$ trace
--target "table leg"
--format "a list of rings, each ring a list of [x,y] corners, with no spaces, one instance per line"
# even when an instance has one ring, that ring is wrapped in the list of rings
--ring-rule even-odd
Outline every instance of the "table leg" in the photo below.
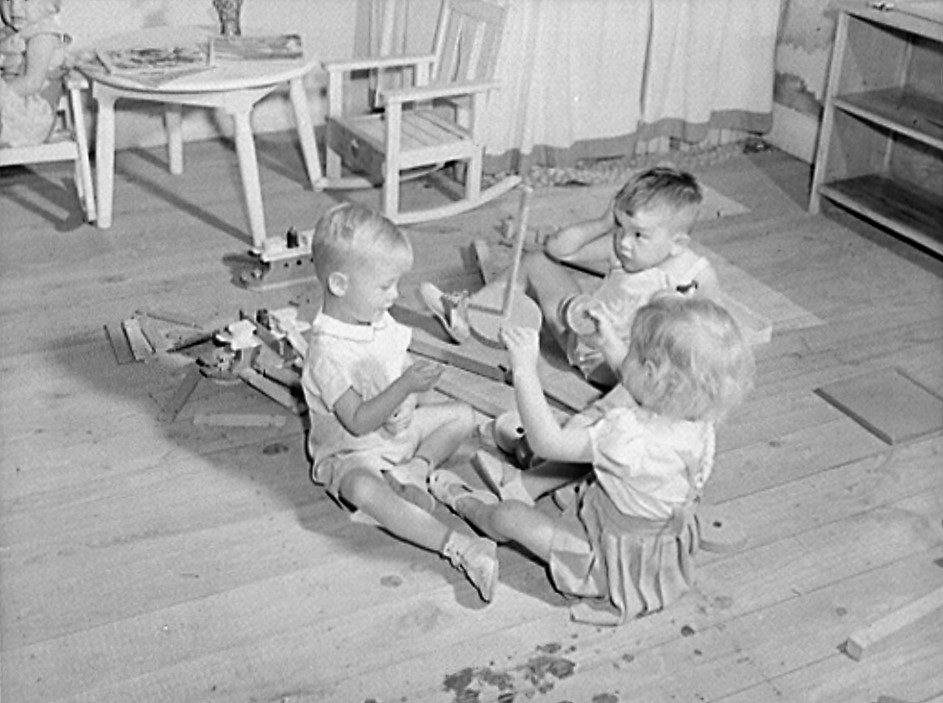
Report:
[[[183,146],[182,123],[182,105],[168,104],[165,107],[165,127],[167,132],[169,169],[172,175],[179,175],[183,173]]]
[[[295,119],[307,172],[312,188],[318,190],[322,188],[322,172],[319,158],[305,90],[302,76],[289,80],[290,96],[294,111]]]
[[[250,228],[254,248],[260,251],[264,246],[266,235],[263,205],[256,153],[250,119],[251,105],[247,108],[233,113],[237,153]]]
[[[99,88],[94,92],[98,107],[97,108],[96,144],[95,148],[98,209],[97,226],[102,229],[108,229],[112,222],[113,204],[115,141],[115,116],[114,107],[116,100],[115,96]]]

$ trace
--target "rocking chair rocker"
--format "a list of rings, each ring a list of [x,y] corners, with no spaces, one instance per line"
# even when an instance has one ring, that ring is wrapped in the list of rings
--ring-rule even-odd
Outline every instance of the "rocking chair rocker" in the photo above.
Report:
[[[450,217],[486,203],[511,190],[522,179],[511,175],[482,191],[483,154],[482,115],[488,94],[500,87],[493,75],[505,21],[505,8],[482,0],[443,0],[431,55],[392,56],[324,62],[328,78],[327,151],[325,188],[366,188],[382,183],[381,208],[384,215],[399,225]],[[425,210],[400,211],[400,188],[406,171],[439,166],[454,162],[464,165],[464,196],[459,200]],[[413,84],[407,87],[377,88],[378,111],[351,116],[344,113],[344,85],[350,73],[368,71],[376,74],[398,68]],[[365,177],[341,175],[342,163],[353,171],[369,174]]]

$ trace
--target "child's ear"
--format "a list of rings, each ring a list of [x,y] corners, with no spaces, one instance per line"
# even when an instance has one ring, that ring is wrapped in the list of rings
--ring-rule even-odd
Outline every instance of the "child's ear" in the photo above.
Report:
[[[346,293],[348,288],[349,280],[346,274],[336,271],[329,274],[327,284],[328,291],[333,295],[337,297],[343,297]]]

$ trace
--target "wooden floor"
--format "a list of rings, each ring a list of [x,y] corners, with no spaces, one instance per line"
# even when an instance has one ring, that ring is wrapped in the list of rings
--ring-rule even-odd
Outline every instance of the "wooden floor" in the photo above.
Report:
[[[511,548],[500,548],[501,580],[494,603],[484,608],[467,582],[443,560],[351,521],[308,478],[301,421],[246,386],[202,381],[174,423],[159,422],[159,410],[180,382],[189,359],[178,353],[145,363],[117,364],[102,328],[147,307],[184,310],[210,326],[234,322],[240,309],[276,308],[299,296],[297,287],[257,295],[232,285],[232,271],[249,246],[236,161],[229,144],[188,144],[186,174],[172,178],[160,150],[119,152],[114,227],[106,232],[79,223],[66,164],[0,172],[0,623],[3,703],[202,701],[309,702],[518,701],[577,702],[874,703],[882,694],[913,703],[943,700],[943,613],[937,612],[875,643],[857,663],[839,650],[851,632],[943,586],[943,438],[939,433],[890,447],[813,392],[824,383],[895,366],[943,394],[943,268],[938,261],[839,212],[811,218],[803,211],[810,168],[775,151],[741,156],[696,170],[705,183],[746,206],[750,212],[714,222],[699,235],[704,245],[821,319],[824,324],[775,334],[758,352],[758,384],[750,400],[720,431],[718,463],[705,498],[746,531],[749,544],[739,553],[701,556],[698,589],[672,609],[614,630],[575,624],[538,565]],[[424,278],[455,286],[476,281],[461,252],[478,229],[487,233],[517,206],[511,196],[469,216],[416,228],[417,261],[406,296]],[[288,134],[260,138],[260,163],[270,232],[310,226],[332,197],[305,189],[301,159]],[[283,428],[219,429],[193,425],[194,412],[279,412],[290,418]],[[564,186],[535,194],[562,225],[572,219],[583,190]]]

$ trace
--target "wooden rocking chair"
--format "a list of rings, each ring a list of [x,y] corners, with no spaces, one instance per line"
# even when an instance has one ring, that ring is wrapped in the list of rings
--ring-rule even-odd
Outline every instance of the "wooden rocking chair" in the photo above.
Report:
[[[448,217],[474,208],[507,192],[520,182],[519,176],[509,176],[482,191],[483,155],[482,114],[488,94],[500,87],[493,75],[502,37],[506,10],[502,7],[482,0],[443,0],[432,53],[424,55],[392,56],[324,62],[328,78],[326,178],[323,182],[325,188],[363,188],[382,183],[382,214],[400,225]],[[400,212],[400,187],[406,171],[454,163],[464,166],[464,197],[441,206],[405,212]],[[399,68],[412,85],[390,88],[378,87],[376,95],[377,110],[369,114],[349,115],[344,113],[344,86],[352,72],[384,72]],[[367,177],[341,177],[342,163],[354,172],[366,172]]]
[[[82,75],[74,71],[67,71],[62,78],[64,91],[57,104],[57,121],[51,135],[41,144],[13,147],[0,147],[0,166],[17,165],[72,160],[75,164],[75,185],[85,221],[90,223],[95,221],[97,216],[82,95],[82,91],[88,88],[87,82]]]

